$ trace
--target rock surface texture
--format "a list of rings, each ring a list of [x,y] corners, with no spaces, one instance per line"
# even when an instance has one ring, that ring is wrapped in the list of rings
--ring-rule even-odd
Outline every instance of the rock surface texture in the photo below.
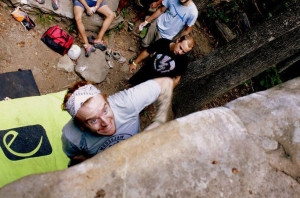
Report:
[[[84,53],[85,49],[83,47],[81,50],[82,52],[79,58],[79,60],[75,68],[76,73],[84,79],[87,80],[97,83],[104,81],[108,73],[108,66],[106,61],[104,52],[101,51],[97,49],[96,52],[91,53],[91,55],[87,58]]]
[[[236,100],[223,107],[197,112],[170,122],[150,131],[141,133],[108,149],[83,163],[63,171],[29,176],[3,187],[0,191],[0,197],[132,197],[262,197],[299,197],[300,191],[299,179],[300,141],[300,78],[298,78],[266,91],[253,94]]]
[[[58,63],[57,68],[63,70],[67,72],[74,72],[74,65],[73,61],[69,58],[67,54],[66,54],[60,58]]]

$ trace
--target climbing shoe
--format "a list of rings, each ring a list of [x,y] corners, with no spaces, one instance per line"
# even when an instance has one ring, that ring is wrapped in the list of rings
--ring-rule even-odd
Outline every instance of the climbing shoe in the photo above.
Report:
[[[95,38],[96,39],[94,36],[90,36],[89,38],[88,36],[88,40],[89,44],[93,45],[94,47],[100,49],[101,51],[105,51],[107,47],[104,45],[103,41],[99,42],[95,42]]]
[[[59,1],[57,0],[52,0],[52,6],[54,10],[57,10],[59,7]]]
[[[89,46],[85,48],[85,56],[88,57],[89,57],[91,53],[96,51],[96,49],[91,45],[89,45]]]

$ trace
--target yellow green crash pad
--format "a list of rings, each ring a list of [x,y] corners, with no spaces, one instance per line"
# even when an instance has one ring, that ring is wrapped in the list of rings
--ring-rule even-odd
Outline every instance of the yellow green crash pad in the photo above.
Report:
[[[66,91],[39,96],[26,97],[4,101],[0,101],[0,184],[0,188],[5,185],[23,177],[28,175],[42,173],[59,170],[67,168],[68,158],[64,153],[62,149],[61,135],[63,126],[71,119],[70,115],[66,112],[61,110],[61,105]]]

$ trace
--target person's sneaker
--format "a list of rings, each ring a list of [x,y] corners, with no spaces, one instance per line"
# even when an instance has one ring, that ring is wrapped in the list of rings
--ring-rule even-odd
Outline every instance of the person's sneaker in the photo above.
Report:
[[[107,63],[109,67],[109,68],[113,68],[114,65],[112,59],[111,61],[112,57],[111,59],[112,55],[112,53],[110,49],[108,49],[105,54],[105,58]]]
[[[121,52],[115,51],[114,50],[111,54],[112,56],[117,62],[122,63],[126,62],[126,58],[119,53]]]
[[[85,48],[85,56],[88,57],[89,57],[91,53],[96,51],[96,49],[91,45],[89,45],[89,46]]]
[[[57,10],[59,7],[59,1],[57,0],[52,0],[52,6],[54,10]]]
[[[133,21],[129,21],[128,24],[128,31],[131,31],[129,32],[133,31],[135,24]]]

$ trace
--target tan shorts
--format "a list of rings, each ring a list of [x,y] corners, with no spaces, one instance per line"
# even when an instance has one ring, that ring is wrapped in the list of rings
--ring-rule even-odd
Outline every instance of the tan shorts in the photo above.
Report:
[[[153,22],[152,20],[150,27],[149,27],[146,35],[142,40],[141,46],[145,48],[147,47],[153,42],[161,38],[162,38],[159,31],[157,27],[157,20],[156,18]]]

